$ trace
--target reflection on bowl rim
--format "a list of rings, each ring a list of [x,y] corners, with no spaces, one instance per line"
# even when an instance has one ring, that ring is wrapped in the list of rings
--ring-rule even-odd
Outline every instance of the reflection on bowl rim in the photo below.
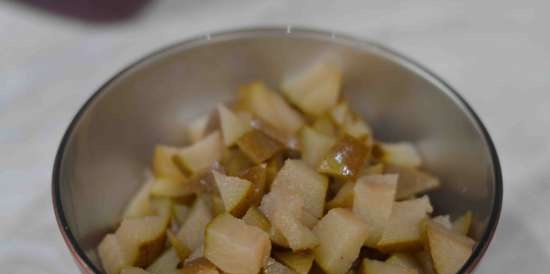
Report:
[[[62,207],[59,186],[61,174],[61,167],[66,145],[72,134],[75,127],[83,114],[91,104],[111,83],[120,78],[134,68],[158,57],[176,50],[183,50],[207,44],[211,42],[229,40],[237,38],[250,37],[284,35],[311,38],[323,40],[333,39],[339,44],[349,45],[359,49],[367,49],[383,56],[410,70],[434,84],[459,106],[477,128],[482,135],[491,157],[493,169],[493,176],[495,181],[491,213],[487,227],[474,249],[470,257],[458,273],[471,273],[476,267],[489,245],[492,239],[498,223],[502,206],[503,184],[500,164],[496,150],[488,132],[478,116],[461,95],[442,79],[418,63],[405,56],[375,42],[334,32],[286,26],[279,27],[242,28],[203,35],[181,41],[155,51],[130,64],[112,77],[99,88],[94,93],[83,105],[75,115],[64,134],[57,152],[52,173],[52,199],[57,222],[64,239],[80,269],[88,273],[101,273],[79,245],[74,235],[70,229]]]

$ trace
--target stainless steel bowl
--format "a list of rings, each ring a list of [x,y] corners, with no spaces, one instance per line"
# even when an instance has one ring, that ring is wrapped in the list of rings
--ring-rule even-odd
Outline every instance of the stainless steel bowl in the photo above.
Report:
[[[474,214],[473,235],[479,243],[460,273],[471,273],[488,246],[498,222],[502,199],[502,178],[497,154],[488,133],[472,109],[448,84],[418,64],[403,56],[378,44],[328,32],[289,28],[261,28],[217,33],[185,41],[156,52],[138,61],[116,75],[100,88],[83,106],[70,124],[60,145],[54,167],[52,187],[54,207],[61,233],[83,273],[101,273],[101,268],[94,250],[100,240],[119,220],[122,209],[141,182],[144,170],[149,164],[153,146],[158,143],[185,144],[183,130],[186,122],[212,108],[217,102],[231,99],[239,85],[252,80],[263,79],[276,88],[283,74],[327,54],[340,59],[343,65],[345,97],[349,98],[352,105],[371,121],[378,138],[390,141],[413,140],[418,146],[428,168],[443,179],[443,188],[432,195],[435,208],[456,215],[470,208]]]

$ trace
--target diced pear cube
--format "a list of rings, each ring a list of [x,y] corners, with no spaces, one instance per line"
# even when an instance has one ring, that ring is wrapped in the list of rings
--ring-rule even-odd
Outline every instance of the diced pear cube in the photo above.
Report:
[[[295,251],[309,249],[318,245],[318,240],[314,233],[303,223],[302,218],[303,218],[304,202],[299,194],[292,192],[285,188],[274,188],[271,192],[264,196],[260,208],[272,223],[272,229],[278,230],[284,237],[290,248]],[[283,240],[279,242],[285,243]]]
[[[423,223],[428,217],[427,213],[431,213],[433,209],[427,196],[423,196],[423,197],[415,199],[397,202],[393,205],[390,218],[383,233],[382,237],[376,246],[384,252],[403,251],[419,249],[422,245]]]
[[[448,215],[438,215],[440,216],[436,216],[431,219],[432,221],[441,225],[448,229],[452,229],[452,225],[453,226],[450,220],[450,216]]]
[[[362,263],[362,274],[418,274],[418,272],[414,269],[407,268],[402,266],[376,260],[364,259]]]
[[[373,156],[378,159],[385,163],[390,164],[401,166],[414,167],[418,167],[422,164],[422,160],[419,153],[416,148],[412,143],[404,142],[397,143],[379,143],[373,147]]]
[[[169,242],[175,251],[181,261],[183,261],[191,254],[192,250],[191,250],[180,241],[174,233],[169,230],[167,230],[166,234]]]
[[[216,266],[206,259],[202,258],[201,258],[194,260],[188,264],[183,267],[179,269],[179,273],[184,274],[218,274],[220,273],[216,267]]]
[[[352,114],[348,104],[346,101],[342,101],[336,105],[330,112],[330,116],[336,125],[342,126],[344,123]]]
[[[319,218],[323,214],[326,195],[328,188],[328,178],[318,173],[301,160],[297,160],[287,159],[282,168],[276,176],[272,185],[272,189],[277,188],[283,188],[300,196],[304,202],[304,209],[313,216]]]
[[[203,242],[204,236],[204,232],[207,225],[212,219],[212,214],[209,208],[206,203],[203,199],[197,198],[194,203],[189,214],[184,223],[180,229],[177,234],[177,238],[186,246],[190,249],[193,250],[199,247]]]
[[[246,212],[250,203],[253,192],[253,186],[251,182],[247,180],[236,177],[227,176],[220,173],[216,171],[213,171],[214,176],[216,184],[224,205],[225,210],[235,216],[240,217]]]
[[[466,236],[460,235],[446,228],[439,224],[430,221],[426,226],[426,241],[429,252],[430,253],[435,271],[439,274],[454,274],[458,272],[470,256],[475,242]]]
[[[304,121],[300,114],[295,110],[278,94],[268,89],[264,83],[260,82],[254,82],[240,88],[238,97],[237,108],[249,111],[276,128],[285,132],[293,134],[299,130],[304,125]]]
[[[322,269],[329,274],[344,274],[349,270],[353,262],[359,255],[361,247],[368,237],[367,225],[350,211],[346,209],[337,208],[331,210],[319,221],[314,230],[320,241],[320,245],[314,249],[315,260]]]
[[[176,252],[173,248],[165,250],[146,270],[154,274],[161,273],[169,273],[172,271],[177,270],[177,267],[180,262],[180,259]]]
[[[195,143],[202,139],[205,135],[206,130],[208,123],[210,119],[210,114],[206,114],[196,118],[192,121],[189,124],[187,128],[187,133],[189,140],[191,143]]]
[[[180,198],[189,196],[194,194],[198,190],[197,185],[184,182],[178,182],[162,178],[156,178],[153,182],[150,189],[150,195],[154,197],[169,198]]]
[[[407,253],[403,253],[399,252],[391,255],[386,261],[386,263],[402,266],[402,267],[414,270],[421,274],[423,273],[423,268],[422,266],[414,255],[415,254]]]
[[[246,133],[237,140],[237,143],[241,151],[253,161],[254,163],[259,164],[269,159],[278,153],[283,151],[284,149],[283,145],[262,132],[259,130],[255,129]]]
[[[228,273],[239,274],[257,274],[266,263],[271,251],[271,244],[268,234],[256,227],[248,225],[243,221],[234,217],[229,214],[222,214],[213,219],[206,229],[205,244],[204,254],[206,258],[223,271]]]
[[[263,269],[263,274],[296,274],[298,273],[288,267],[278,262],[272,258],[269,258],[267,263],[265,267]]]
[[[98,253],[102,266],[104,270],[107,274],[118,274],[121,270],[121,269],[130,265],[130,262],[127,261],[127,259],[117,238],[114,234],[107,234],[104,238],[100,243],[98,249]]]
[[[136,218],[148,216],[153,215],[155,211],[151,204],[150,199],[150,192],[153,182],[149,181],[144,184],[141,187],[128,204],[124,212],[123,217],[126,218]]]
[[[250,199],[250,204],[256,206],[260,204],[262,198],[266,191],[267,187],[267,164],[263,164],[261,165],[257,165],[249,168],[240,173],[239,176],[241,178],[249,181],[253,184],[253,188],[252,193]]]
[[[329,209],[341,207],[339,208],[351,208],[353,207],[354,199],[354,191],[355,183],[351,182],[348,182],[343,184],[343,185],[338,191],[334,197],[334,198],[327,202],[326,207]]]
[[[178,148],[164,145],[157,145],[154,150],[153,157],[152,169],[155,177],[159,178],[163,178],[179,182],[185,181],[186,177],[174,162],[173,158],[179,150]]]
[[[385,175],[369,175],[359,178],[355,184],[354,191],[353,212],[363,220],[367,224],[368,232],[368,238],[365,244],[371,247],[376,247],[376,245],[381,238],[383,233],[390,218],[395,198],[398,176],[394,174],[389,174]]]
[[[345,135],[336,142],[322,160],[318,167],[318,171],[322,173],[344,178],[355,178],[364,167],[365,166],[369,156],[370,150],[365,144],[350,136]]]
[[[413,197],[416,195],[432,190],[440,186],[440,182],[439,179],[427,173],[416,168],[403,166],[391,165],[386,165],[385,170],[386,173],[394,173],[399,175],[396,197],[397,200],[400,200]]]
[[[196,175],[210,167],[215,162],[221,159],[224,147],[220,133],[216,131],[199,141],[189,146],[179,150],[174,157],[174,161],[183,172],[188,176]]]
[[[331,119],[328,115],[324,115],[319,117],[313,122],[312,128],[321,133],[327,135],[325,136],[335,137],[337,133],[336,130],[337,130],[335,125],[332,121]]]
[[[325,62],[321,62],[305,69],[302,71],[288,76],[283,79],[282,86],[283,92],[291,102],[297,106],[303,111],[308,114],[316,116],[320,115],[331,109],[337,102],[340,94],[341,78],[341,71],[336,65]]]
[[[462,235],[468,235],[471,226],[472,220],[472,213],[471,211],[467,211],[466,213],[455,220],[452,224],[452,229],[456,232]]]
[[[220,120],[223,139],[226,146],[231,146],[236,143],[237,140],[247,132],[251,130],[251,125],[247,121],[243,120],[236,114],[220,103],[217,108],[219,114]]]
[[[304,127],[300,132],[300,141],[302,152],[302,157],[304,161],[313,167],[317,167],[321,161],[335,143],[335,139],[333,137],[323,134],[312,128],[308,127]]]
[[[140,267],[145,267],[152,263],[162,252],[163,250],[166,237],[165,233],[167,226],[166,218],[159,216],[146,216],[148,217],[138,218],[124,219],[115,233],[123,254],[125,255],[128,265]]]
[[[188,205],[182,204],[175,204],[172,208],[172,215],[176,221],[180,224],[183,224],[185,221],[190,212],[190,208]]]
[[[264,216],[262,212],[255,207],[253,206],[248,209],[246,213],[242,218],[242,219],[246,224],[258,227],[264,231],[269,233],[271,226],[271,225],[268,219]]]
[[[314,256],[311,251],[303,251],[301,252],[278,252],[274,253],[274,257],[281,262],[291,269],[295,271],[299,274],[307,274],[311,268],[313,264]]]

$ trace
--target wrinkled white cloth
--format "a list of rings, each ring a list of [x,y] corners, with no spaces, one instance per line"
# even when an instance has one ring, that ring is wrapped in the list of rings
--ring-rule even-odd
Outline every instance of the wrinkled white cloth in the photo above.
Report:
[[[120,69],[149,52],[176,41],[203,33],[242,26],[288,24],[334,30],[379,41],[419,61],[448,81],[461,92],[477,111],[493,136],[501,158],[505,184],[503,213],[496,236],[477,273],[547,273],[550,259],[550,212],[547,205],[550,200],[550,117],[550,21],[548,1],[295,1],[288,0],[270,1],[192,1],[172,0],[168,1],[152,1],[132,20],[114,23],[87,23],[71,18],[63,17],[13,1],[0,1],[0,267],[2,273],[79,273],[56,227],[50,199],[50,179],[54,155],[63,133],[73,115],[94,90]]]

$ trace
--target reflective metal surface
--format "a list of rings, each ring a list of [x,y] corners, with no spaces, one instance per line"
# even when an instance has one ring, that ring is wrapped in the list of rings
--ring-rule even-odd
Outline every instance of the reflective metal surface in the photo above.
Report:
[[[447,213],[458,214],[470,208],[474,216],[474,235],[479,243],[461,273],[471,273],[487,247],[497,224],[502,201],[502,182],[497,155],[489,137],[482,124],[465,102],[446,84],[428,71],[404,57],[374,43],[362,41],[336,34],[299,29],[273,28],[244,30],[210,35],[184,42],[152,54],[126,69],[108,82],[84,105],[69,127],[60,146],[55,163],[52,188],[55,210],[61,230],[83,273],[102,273],[94,250],[103,235],[117,223],[124,206],[142,181],[144,169],[149,166],[153,145],[160,143],[178,145],[185,144],[184,131],[186,122],[212,109],[216,103],[233,97],[239,85],[252,80],[262,79],[275,88],[283,75],[326,55],[340,60],[344,69],[344,95],[352,102],[353,108],[367,117],[379,139],[389,141],[411,140],[418,144],[427,168],[443,179],[443,188],[432,195],[435,208]]]

